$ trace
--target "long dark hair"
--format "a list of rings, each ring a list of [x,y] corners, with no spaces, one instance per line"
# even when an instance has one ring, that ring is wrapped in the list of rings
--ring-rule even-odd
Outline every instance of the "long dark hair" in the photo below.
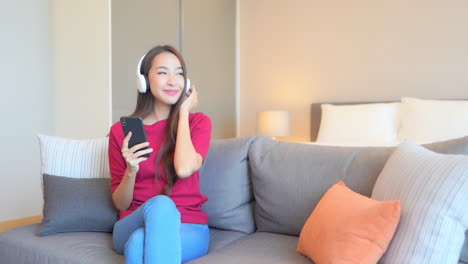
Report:
[[[158,152],[155,163],[155,176],[156,178],[160,177],[159,166],[161,164],[164,170],[167,183],[162,194],[168,195],[171,193],[172,189],[178,178],[175,171],[173,156],[176,142],[180,107],[184,100],[184,93],[182,92],[180,97],[175,104],[171,106],[168,118],[168,124],[165,133],[165,138],[159,152]],[[157,46],[151,49],[146,55],[141,64],[140,72],[148,79],[148,75],[151,68],[154,57],[162,53],[167,52],[174,54],[179,60],[181,64],[186,84],[187,80],[187,74],[185,62],[181,54],[174,47],[167,45],[164,46]],[[138,116],[145,118],[154,111],[155,101],[154,97],[151,92],[149,87],[147,87],[147,93],[142,93],[138,92],[137,102],[135,110],[132,116]]]

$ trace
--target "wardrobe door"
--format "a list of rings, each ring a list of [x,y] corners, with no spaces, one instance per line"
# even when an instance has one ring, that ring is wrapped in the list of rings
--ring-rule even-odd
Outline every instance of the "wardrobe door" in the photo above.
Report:
[[[199,100],[199,106],[194,110],[203,112],[211,117],[213,124],[213,138],[230,138],[236,136],[236,0],[182,0],[182,23],[181,48],[187,62],[188,72],[192,81],[197,88]]]
[[[136,66],[142,55],[152,47],[159,44],[171,44],[180,50],[187,62],[188,74],[198,91],[199,103],[194,112],[203,112],[212,118],[214,139],[235,137],[236,131],[236,0],[143,0],[137,1],[113,0],[111,9],[112,49],[112,121],[117,122],[121,116],[128,115],[134,111],[137,96],[136,83]]]
[[[121,116],[132,114],[135,108],[137,95],[136,76],[136,69],[139,59],[150,49],[154,46],[160,44],[169,44],[179,48],[179,35],[180,21],[179,16],[180,12],[179,1],[171,0],[139,0],[135,1],[119,0],[112,0],[111,12],[112,66],[112,123],[117,122]]]

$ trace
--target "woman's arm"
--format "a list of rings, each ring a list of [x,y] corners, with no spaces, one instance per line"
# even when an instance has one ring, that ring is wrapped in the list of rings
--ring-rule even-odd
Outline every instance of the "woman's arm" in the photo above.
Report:
[[[130,206],[133,200],[133,195],[134,187],[135,183],[136,173],[129,172],[129,170],[127,169],[122,179],[122,180],[118,186],[112,194],[112,197],[114,204],[118,210],[122,211],[127,210]]]
[[[189,122],[189,118],[190,110],[196,107],[198,98],[197,97],[197,91],[193,85],[191,91],[182,105],[179,111],[179,118],[174,158],[174,163],[175,171],[178,177],[183,178],[187,178],[200,169],[203,163],[203,158],[200,154],[196,152],[194,145],[192,141]]]
[[[199,170],[203,162],[202,156],[198,153],[196,151],[191,138],[189,122],[189,112],[181,109],[179,113],[179,119],[176,146],[175,145],[174,164],[176,173],[178,177],[182,178],[186,178],[190,176],[195,172]]]
[[[150,148],[143,150],[139,149],[149,146],[149,143],[147,142],[136,145],[130,149],[128,149],[128,143],[131,136],[131,131],[129,134],[124,138],[121,151],[121,154],[125,160],[126,164],[125,172],[120,182],[117,187],[112,194],[112,197],[114,204],[118,210],[122,211],[127,210],[130,206],[133,200],[133,195],[135,183],[136,175],[139,169],[139,163],[148,159],[145,157],[140,157],[145,154],[152,152],[152,149]],[[110,159],[117,157],[109,157]]]

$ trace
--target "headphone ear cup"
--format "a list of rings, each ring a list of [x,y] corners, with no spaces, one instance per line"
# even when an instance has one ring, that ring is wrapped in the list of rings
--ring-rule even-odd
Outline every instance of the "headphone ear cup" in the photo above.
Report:
[[[146,90],[147,93],[149,89],[150,91],[150,86],[149,79],[145,76],[144,75],[146,87],[145,91]]]
[[[147,89],[148,91],[149,83],[145,75],[143,74],[141,74],[141,66],[142,62],[146,55],[147,54],[143,55],[139,61],[136,71],[137,79],[137,87],[139,92],[142,93],[146,93]]]
[[[142,93],[146,93],[147,89],[147,80],[145,76],[141,74],[140,73],[137,77],[137,87],[139,92]]]

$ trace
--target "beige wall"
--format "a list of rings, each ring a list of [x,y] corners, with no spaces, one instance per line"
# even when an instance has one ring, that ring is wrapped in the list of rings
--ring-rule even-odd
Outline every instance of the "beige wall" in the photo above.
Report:
[[[0,134],[3,139],[3,151],[0,156],[4,184],[0,184],[0,221],[41,214],[43,204],[40,175],[40,155],[37,134],[43,134],[77,138],[89,138],[102,137],[107,134],[110,123],[110,91],[109,36],[110,30],[109,19],[110,1],[104,0],[73,1],[69,0],[39,1],[23,0],[21,1],[3,1],[0,5],[0,24],[2,35],[0,49],[2,61],[0,68],[3,101],[1,105],[3,116],[2,128]]]
[[[2,115],[0,129],[1,146],[0,159],[1,176],[0,193],[0,221],[40,214],[42,210],[42,194],[41,190],[39,148],[37,137],[38,133],[49,134],[54,132],[53,112],[54,108],[54,95],[52,69],[52,38],[51,1],[21,0],[23,1],[0,1],[0,32],[2,32],[0,44],[0,88],[2,101],[0,105],[0,111]]]
[[[241,63],[240,82],[240,132],[241,136],[255,134],[256,112],[273,109],[288,109],[291,114],[291,140],[309,140],[310,103],[325,101],[362,101],[395,100],[404,95],[424,98],[468,98],[468,2],[458,0],[436,1],[401,0],[391,1],[376,1],[368,0],[352,1],[336,0],[328,1],[306,0],[260,0],[254,1],[240,0]]]
[[[93,138],[106,136],[111,121],[110,74],[110,0],[83,0],[79,1],[69,0],[54,0],[53,5],[53,47],[55,94],[55,117],[56,127],[55,134],[59,136],[78,138]]]

